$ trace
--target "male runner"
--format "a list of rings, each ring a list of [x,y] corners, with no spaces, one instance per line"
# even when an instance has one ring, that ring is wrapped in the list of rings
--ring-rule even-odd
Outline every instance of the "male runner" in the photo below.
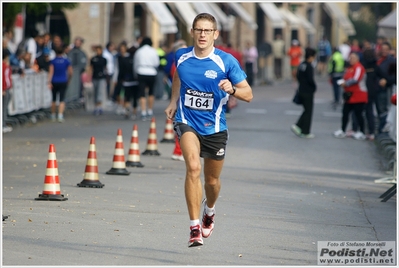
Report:
[[[174,128],[179,138],[186,166],[185,194],[190,222],[190,237],[188,243],[189,247],[204,245],[202,239],[210,236],[214,228],[215,206],[221,187],[220,176],[224,161],[226,145],[228,138],[228,133],[225,115],[226,104],[230,95],[234,95],[237,99],[250,102],[253,97],[251,88],[246,80],[246,75],[235,58],[230,54],[224,52],[214,47],[214,42],[218,37],[217,22],[211,14],[201,13],[196,16],[192,25],[191,34],[194,46],[178,49],[174,57],[177,70],[173,76],[171,101],[165,111],[168,118],[174,118]],[[202,222],[199,221],[202,196],[201,171],[201,157],[204,158],[205,195]]]

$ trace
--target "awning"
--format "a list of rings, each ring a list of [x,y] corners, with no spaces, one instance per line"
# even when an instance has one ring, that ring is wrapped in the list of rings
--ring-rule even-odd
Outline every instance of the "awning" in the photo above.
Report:
[[[224,31],[229,31],[233,29],[234,25],[234,21],[235,17],[231,15],[229,16],[228,17],[217,4],[209,2],[205,3],[211,7],[211,8],[215,13],[217,18],[221,23]]]
[[[177,10],[180,15],[183,19],[186,25],[187,31],[190,32],[191,30],[193,21],[197,14],[192,7],[189,2],[174,2],[172,3],[168,3],[168,5],[173,5]]]
[[[328,13],[331,18],[336,20],[340,26],[345,32],[348,36],[351,36],[356,34],[355,28],[354,27],[352,23],[349,19],[347,15],[345,15],[343,11],[339,8],[336,3],[326,2],[325,2],[323,6],[324,10]]]
[[[257,23],[254,21],[252,17],[239,3],[229,2],[229,6],[236,12],[239,17],[245,21],[252,30],[256,30],[258,27]]]
[[[267,17],[268,17],[272,24],[273,28],[284,28],[286,25],[284,19],[277,8],[274,3],[260,2],[259,5]]]
[[[147,2],[145,3],[152,15],[153,15],[160,25],[161,32],[164,34],[173,33],[177,33],[178,29],[176,25],[177,23],[175,19],[164,3],[158,2]]]
[[[388,38],[395,38],[397,35],[397,12],[398,11],[394,10],[378,22],[378,30],[377,34],[378,36],[382,36]]]
[[[295,15],[301,20],[302,25],[308,34],[316,34],[316,29],[310,21],[303,16],[298,14]]]
[[[302,22],[295,14],[288,10],[283,8],[279,8],[278,11],[279,9],[280,14],[284,17],[291,29],[298,29],[302,24]]]

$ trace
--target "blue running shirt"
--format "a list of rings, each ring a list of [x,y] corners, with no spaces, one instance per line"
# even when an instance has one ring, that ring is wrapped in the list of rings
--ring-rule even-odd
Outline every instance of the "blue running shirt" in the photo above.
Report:
[[[53,84],[54,83],[64,83],[68,82],[68,71],[67,73],[68,68],[71,64],[69,60],[70,59],[65,58],[61,56],[59,56],[50,61],[50,62],[54,67],[54,71],[52,79]]]
[[[180,49],[175,54],[176,69],[181,81],[180,94],[177,111],[175,118],[176,122],[180,122],[188,125],[195,129],[200,135],[210,135],[227,129],[225,114],[226,104],[230,95],[220,89],[218,85],[221,80],[226,79],[230,80],[233,85],[237,84],[246,79],[246,75],[236,59],[230,54],[216,48],[215,47],[208,57],[204,58],[199,58],[195,55],[193,46]]]

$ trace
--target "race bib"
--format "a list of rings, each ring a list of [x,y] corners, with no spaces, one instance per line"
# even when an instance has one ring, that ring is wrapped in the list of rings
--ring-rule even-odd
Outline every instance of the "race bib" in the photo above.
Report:
[[[189,108],[192,109],[204,111],[212,111],[213,107],[214,99],[214,93],[212,92],[204,92],[192,89],[187,89],[185,94],[185,98],[184,105]]]

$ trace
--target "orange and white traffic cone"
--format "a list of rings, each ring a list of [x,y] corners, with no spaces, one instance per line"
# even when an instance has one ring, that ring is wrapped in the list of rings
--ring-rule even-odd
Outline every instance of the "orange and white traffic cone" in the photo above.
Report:
[[[185,161],[181,150],[179,139],[178,138],[176,134],[175,137],[175,146],[174,150],[172,154],[172,159],[174,160]]]
[[[35,198],[35,200],[48,201],[64,201],[69,199],[65,198],[61,193],[60,188],[60,182],[58,174],[58,167],[55,150],[54,144],[50,144],[47,165],[46,174],[44,180],[44,186],[42,194],[39,194],[38,198]]]
[[[160,154],[157,149],[157,141],[156,126],[155,117],[153,117],[151,121],[151,122],[147,144],[146,150],[141,154],[146,155],[152,155],[159,156]]]
[[[126,162],[126,166],[129,167],[144,167],[144,166],[140,161],[139,143],[138,140],[138,128],[137,124],[134,124],[132,134],[130,146],[128,155],[128,159]]]
[[[124,155],[124,148],[123,143],[122,130],[118,129],[113,160],[113,164],[112,168],[108,171],[107,170],[106,174],[113,175],[128,175],[131,173],[126,169],[126,165]]]
[[[96,152],[95,137],[91,137],[88,155],[86,165],[85,172],[83,180],[79,183],[78,182],[77,186],[82,187],[101,188],[105,185],[99,181],[98,170],[97,159]]]
[[[174,143],[175,141],[174,136],[173,121],[171,119],[167,118],[164,132],[164,136],[162,140],[159,142],[164,143]]]

